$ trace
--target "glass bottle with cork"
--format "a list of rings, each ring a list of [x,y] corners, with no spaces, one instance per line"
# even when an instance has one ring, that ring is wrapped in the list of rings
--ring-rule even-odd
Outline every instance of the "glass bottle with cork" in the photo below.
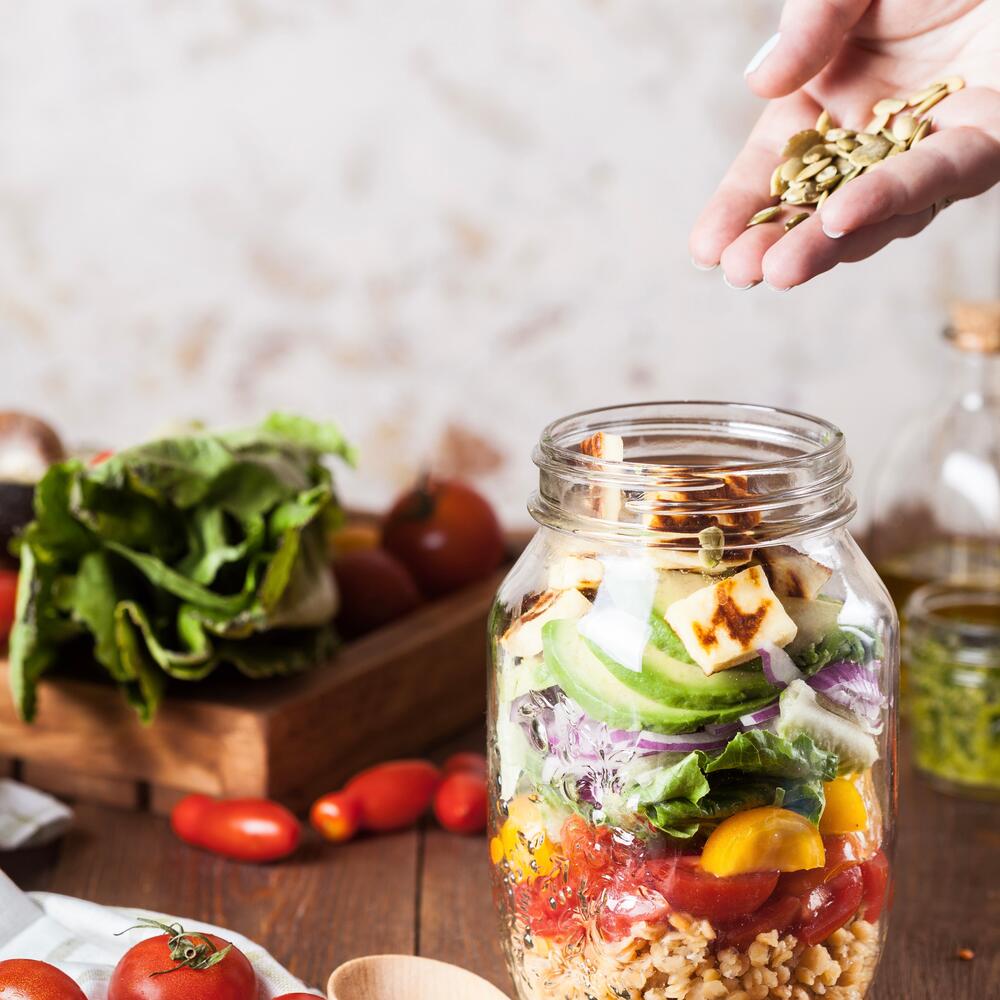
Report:
[[[873,491],[873,522],[868,544],[871,556],[901,612],[911,594],[924,583],[938,582],[1000,590],[1000,302],[955,304],[945,337],[952,349],[953,388],[944,405],[916,420],[899,436],[882,463]]]

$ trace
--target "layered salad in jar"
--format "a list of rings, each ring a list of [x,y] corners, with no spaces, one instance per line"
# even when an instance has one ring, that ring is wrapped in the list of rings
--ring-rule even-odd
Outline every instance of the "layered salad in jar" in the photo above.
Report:
[[[532,542],[534,571],[509,578],[496,607],[493,765],[497,800],[489,851],[509,959],[521,1000],[807,1000],[814,997],[860,1000],[868,990],[878,958],[890,880],[883,821],[888,772],[890,690],[876,626],[830,566],[803,544],[752,545],[753,525],[706,517],[696,521],[697,549],[673,547],[678,524],[662,524],[664,544],[588,547],[587,540],[545,530]],[[719,486],[723,493],[745,494],[746,482],[733,475]]]

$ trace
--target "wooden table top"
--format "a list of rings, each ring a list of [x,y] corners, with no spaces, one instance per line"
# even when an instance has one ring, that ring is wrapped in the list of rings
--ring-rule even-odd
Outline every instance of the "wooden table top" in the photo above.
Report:
[[[456,837],[433,827],[334,847],[310,836],[297,857],[274,867],[254,867],[224,861],[180,844],[162,818],[83,804],[77,807],[77,825],[61,844],[34,851],[0,855],[0,866],[24,889],[64,893],[111,905],[147,908],[230,927],[261,943],[304,981],[323,985],[334,967],[351,958],[372,953],[416,953],[463,965],[510,992],[510,984],[502,961],[488,883],[487,851],[483,839]],[[901,809],[895,866],[896,893],[889,944],[871,1000],[983,1000],[1000,997],[1000,806],[942,796],[915,778],[905,758],[901,762]],[[964,962],[955,955],[960,947],[973,949],[976,958]]]

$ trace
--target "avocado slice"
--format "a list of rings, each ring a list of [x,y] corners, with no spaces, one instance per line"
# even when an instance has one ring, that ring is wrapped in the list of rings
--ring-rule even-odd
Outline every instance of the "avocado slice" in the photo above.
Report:
[[[580,634],[575,621],[563,620],[546,623],[543,629],[544,655],[545,662],[559,686],[593,718],[626,729],[647,729],[663,733],[690,732],[710,724],[729,722],[774,700],[774,691],[766,698],[714,709],[692,708],[662,703],[626,685],[612,673],[590,645]]]
[[[698,666],[672,655],[671,643],[662,642],[662,628],[672,633],[667,625],[654,618],[652,640],[644,652],[641,671],[634,671],[617,662],[601,649],[588,641],[591,650],[618,681],[638,693],[656,701],[681,708],[704,710],[714,710],[746,705],[750,701],[776,698],[779,691],[769,683],[761,670],[744,667],[736,667],[708,676]]]

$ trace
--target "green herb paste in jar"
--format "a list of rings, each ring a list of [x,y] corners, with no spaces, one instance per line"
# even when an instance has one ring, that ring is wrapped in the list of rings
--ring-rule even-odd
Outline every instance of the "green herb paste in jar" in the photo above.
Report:
[[[981,797],[1000,798],[1000,592],[933,584],[915,592],[906,607],[904,632],[910,669],[909,708],[917,767],[935,784],[945,790]]]

